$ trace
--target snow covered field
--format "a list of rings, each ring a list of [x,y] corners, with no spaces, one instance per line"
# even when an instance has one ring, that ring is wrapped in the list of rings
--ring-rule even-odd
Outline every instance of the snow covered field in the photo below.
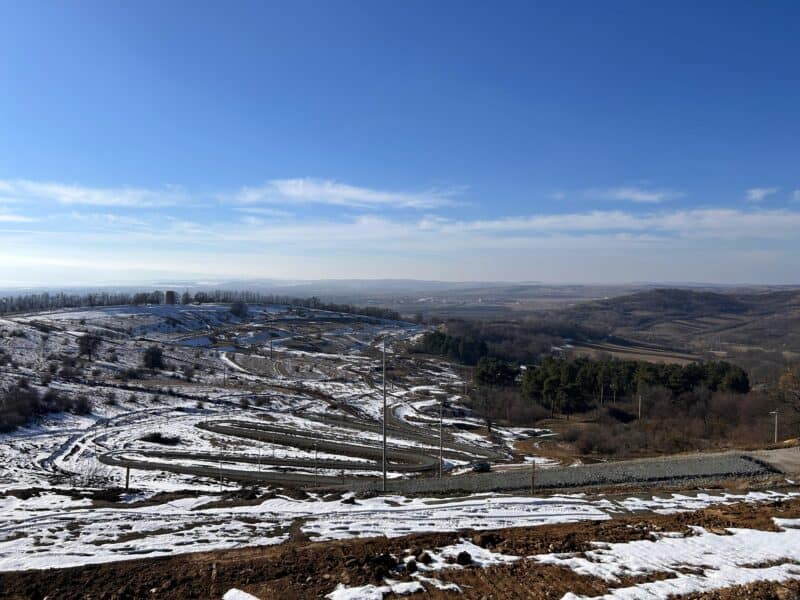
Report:
[[[624,576],[644,576],[667,573],[669,578],[626,587],[616,587],[603,596],[595,596],[593,600],[661,599],[669,596],[702,592],[759,581],[781,581],[800,577],[800,519],[776,519],[777,532],[735,528],[729,528],[722,532],[712,532],[700,527],[693,527],[693,535],[686,537],[681,534],[659,533],[655,541],[645,540],[614,544],[597,544],[597,549],[587,552],[585,556],[569,555],[541,555],[533,557],[537,561],[567,567],[580,574],[595,576],[615,584]],[[562,600],[577,600],[584,597],[568,593]]]
[[[379,475],[375,455],[379,451],[382,408],[378,336],[386,340],[387,355],[395,356],[397,344],[420,334],[417,326],[314,311],[297,312],[285,306],[250,306],[250,319],[235,318],[224,304],[196,306],[137,306],[56,311],[4,319],[0,324],[0,342],[10,362],[0,370],[0,380],[5,387],[21,381],[42,395],[48,389],[69,398],[86,397],[92,409],[85,414],[62,413],[46,415],[34,424],[0,435],[0,567],[4,570],[81,564],[140,556],[282,542],[294,517],[309,517],[307,533],[324,538],[369,534],[381,528],[381,502],[364,506],[310,501],[271,500],[256,508],[206,509],[200,507],[242,487],[231,474],[255,472],[266,479],[258,490],[269,488],[267,475],[336,479]],[[388,444],[398,452],[428,454],[431,468],[438,453],[438,420],[425,410],[443,399],[458,407],[460,380],[446,364],[426,359],[388,384],[391,419]],[[421,523],[436,527],[468,522],[480,509],[468,503],[447,514],[397,498],[404,509],[387,533],[397,536]],[[486,458],[488,451],[504,457],[509,449],[461,430],[448,439],[445,456],[448,469]],[[129,505],[97,505],[89,498],[108,488],[120,489],[126,482],[126,465],[131,466]],[[142,372],[142,355],[154,343],[164,350],[164,368]],[[77,342],[85,335],[100,336],[99,348],[91,359],[80,355]],[[239,426],[250,424],[251,436],[229,435],[213,428],[232,419]],[[444,419],[445,429],[481,424],[466,416]],[[160,493],[177,493],[175,499],[142,507],[141,501]],[[507,522],[515,513],[509,504],[486,523]],[[506,441],[526,436],[525,432],[499,431]],[[410,476],[397,469],[389,477]],[[314,518],[325,511],[327,520]]]
[[[794,492],[702,493],[634,497],[570,494],[535,497],[488,494],[446,498],[411,498],[396,494],[357,498],[349,494],[287,494],[281,487],[281,478],[316,486],[317,478],[331,483],[379,475],[382,407],[379,335],[384,340],[397,373],[387,382],[392,478],[408,478],[437,469],[440,413],[445,433],[445,467],[458,473],[474,461],[490,460],[499,470],[511,464],[511,448],[518,439],[549,436],[546,430],[495,428],[493,440],[485,437],[482,423],[460,404],[463,383],[447,364],[432,359],[403,357],[397,346],[420,334],[420,327],[306,310],[304,318],[282,306],[250,306],[252,318],[242,322],[221,305],[102,308],[37,314],[0,320],[0,343],[9,360],[0,370],[0,383],[7,387],[23,379],[31,389],[90,399],[90,412],[49,414],[32,425],[0,435],[0,571],[72,566],[208,550],[280,544],[295,530],[317,541],[475,529],[479,530],[604,520],[625,514],[687,512],[716,504],[769,502],[794,496]],[[499,556],[471,547],[477,565],[524,559],[562,565],[612,581],[626,573],[672,572],[674,578],[614,590],[613,598],[661,597],[669,591],[698,591],[754,579],[778,579],[798,575],[794,566],[800,523],[780,521],[781,532],[734,530],[727,536],[700,530],[688,538],[663,535],[654,541],[599,546],[590,555]],[[336,589],[329,598],[369,598],[445,585],[434,577],[437,569],[454,568],[445,557],[464,548],[436,549],[432,566],[421,568],[412,581]],[[164,368],[141,372],[143,352],[155,343],[164,350]],[[78,355],[78,339],[89,334],[101,336],[101,345],[92,361]],[[514,465],[554,466],[556,462],[538,455],[514,455]],[[123,492],[127,467],[131,467],[129,492]],[[716,576],[705,576],[697,570],[712,568]],[[736,553],[743,543],[755,551]]]
[[[108,508],[94,507],[88,498],[77,499],[52,491],[25,499],[8,496],[0,499],[0,571],[34,568],[63,567],[152,556],[160,556],[205,550],[276,544],[288,539],[287,529],[295,519],[303,518],[302,531],[315,540],[324,540],[379,536],[395,537],[418,532],[453,531],[463,529],[491,529],[608,519],[619,515],[649,512],[686,512],[717,504],[772,501],[800,495],[795,493],[704,494],[656,496],[645,498],[613,498],[580,494],[543,497],[488,495],[443,499],[406,498],[401,496],[383,496],[352,501],[348,497],[328,501],[314,496],[304,501],[279,496],[253,505],[205,507],[220,498],[211,494],[140,506],[136,502],[146,500],[148,494],[132,496],[130,506]],[[542,560],[562,560],[554,556]]]

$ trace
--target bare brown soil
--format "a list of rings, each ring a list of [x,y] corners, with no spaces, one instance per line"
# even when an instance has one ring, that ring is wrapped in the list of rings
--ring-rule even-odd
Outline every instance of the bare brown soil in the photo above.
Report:
[[[800,580],[792,580],[783,582],[761,582],[728,588],[702,594],[694,594],[685,596],[680,600],[795,600],[800,598]]]
[[[592,541],[619,542],[650,538],[657,531],[681,531],[690,536],[689,525],[700,525],[718,533],[730,526],[776,530],[771,517],[800,518],[800,499],[772,504],[719,506],[687,514],[625,517],[608,521],[505,529],[478,533],[471,531],[414,535],[393,539],[377,538],[316,543],[304,541],[298,527],[293,528],[292,541],[283,545],[192,554],[166,558],[136,560],[73,568],[0,574],[0,598],[62,599],[219,598],[233,586],[265,599],[299,599],[324,597],[340,582],[350,585],[381,584],[386,576],[401,580],[409,577],[398,566],[398,558],[451,544],[465,538],[496,551],[521,556],[552,552],[581,552],[589,548]],[[607,592],[609,584],[597,578],[582,576],[563,568],[522,559],[515,563],[486,568],[469,567],[435,572],[434,577],[460,585],[465,592],[459,597],[481,599],[560,598],[567,592],[596,595]],[[798,598],[800,586],[796,581],[782,584],[758,584],[723,590],[702,597],[724,600],[782,598]],[[427,598],[454,598],[453,592],[438,591],[428,586]],[[654,573],[647,580],[663,578],[669,575]]]

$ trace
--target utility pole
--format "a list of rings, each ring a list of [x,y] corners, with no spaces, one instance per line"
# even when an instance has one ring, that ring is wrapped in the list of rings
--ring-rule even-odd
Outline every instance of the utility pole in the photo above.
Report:
[[[270,360],[273,360],[273,341],[271,336],[270,339]]]
[[[382,434],[383,440],[382,463],[383,469],[382,488],[383,492],[386,492],[387,479],[387,407],[386,384],[386,341],[384,337],[383,342],[382,369],[383,379],[383,421]]]
[[[638,420],[641,420],[642,404],[642,396],[643,395],[639,394],[638,399]]]
[[[536,466],[535,459],[531,462],[531,495],[534,495],[535,489],[535,464]]]
[[[439,428],[439,436],[440,440],[439,449],[439,478],[441,479],[443,475],[443,408],[444,398],[442,397],[440,401]]]
[[[778,412],[777,410],[769,413],[769,414],[774,415],[774,444],[778,444]]]
[[[43,335],[40,340],[40,368],[45,369],[45,362],[46,346],[48,339],[48,335]]]
[[[316,443],[314,445],[314,486],[318,488],[318,447]]]

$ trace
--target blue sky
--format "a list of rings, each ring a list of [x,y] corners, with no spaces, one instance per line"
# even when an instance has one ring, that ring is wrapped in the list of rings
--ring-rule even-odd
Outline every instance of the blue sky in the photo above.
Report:
[[[0,26],[0,281],[4,285],[124,282],[169,277],[402,278],[568,282],[693,281],[725,283],[798,283],[800,268],[800,7],[796,2],[399,2],[145,2],[111,3],[85,1],[5,3]]]

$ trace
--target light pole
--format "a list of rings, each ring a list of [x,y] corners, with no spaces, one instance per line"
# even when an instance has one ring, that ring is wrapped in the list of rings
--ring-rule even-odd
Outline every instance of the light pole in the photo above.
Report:
[[[386,341],[384,336],[383,343],[382,368],[383,388],[383,415],[382,436],[383,440],[382,461],[383,472],[382,483],[382,488],[383,492],[386,492],[387,479],[387,407],[386,384]]]
[[[439,449],[439,477],[441,480],[443,473],[443,409],[444,397],[442,396],[440,401],[439,428],[439,436],[440,440]]]
[[[773,415],[774,415],[774,444],[777,444],[778,440],[778,411],[776,410],[777,411],[772,411],[768,414]]]

